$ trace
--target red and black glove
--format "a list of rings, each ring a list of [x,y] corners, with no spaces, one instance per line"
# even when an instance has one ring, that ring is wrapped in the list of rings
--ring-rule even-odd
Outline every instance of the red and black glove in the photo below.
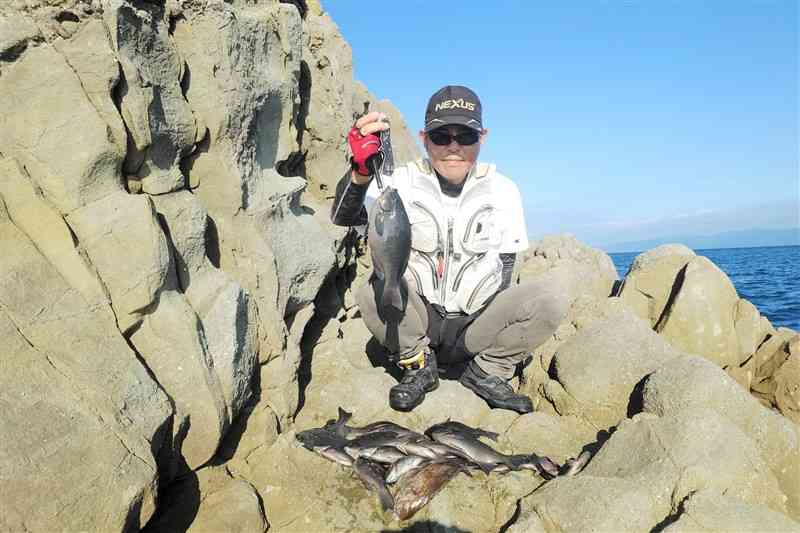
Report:
[[[352,154],[351,163],[354,170],[362,176],[368,176],[370,172],[366,165],[367,160],[378,153],[380,149],[380,139],[378,135],[374,134],[362,135],[357,127],[353,127],[348,134],[348,141]]]

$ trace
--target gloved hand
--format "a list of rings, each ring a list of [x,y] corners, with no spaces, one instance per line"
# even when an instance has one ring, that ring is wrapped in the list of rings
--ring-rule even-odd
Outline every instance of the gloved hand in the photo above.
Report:
[[[374,133],[366,135],[362,135],[359,128],[355,126],[349,131],[348,140],[352,155],[351,161],[353,169],[359,174],[363,176],[368,176],[370,172],[366,165],[367,159],[378,154],[380,147],[380,139],[378,135]]]

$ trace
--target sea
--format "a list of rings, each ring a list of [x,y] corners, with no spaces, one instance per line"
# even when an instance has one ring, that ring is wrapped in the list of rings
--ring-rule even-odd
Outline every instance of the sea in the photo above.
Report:
[[[767,317],[774,327],[784,326],[800,332],[800,246],[775,246],[767,247],[705,249],[694,250],[696,254],[707,257],[730,278],[740,297],[749,301],[755,305],[761,314]],[[634,259],[640,252],[609,254],[622,280]]]

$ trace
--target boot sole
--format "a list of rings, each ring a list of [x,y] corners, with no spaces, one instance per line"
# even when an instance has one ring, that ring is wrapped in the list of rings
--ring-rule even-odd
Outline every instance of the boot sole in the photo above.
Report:
[[[418,400],[409,404],[394,405],[390,399],[390,407],[395,410],[404,412],[411,411],[423,402],[427,394],[437,389],[439,385],[439,380],[437,379],[432,385],[422,390],[425,392],[420,396]]]
[[[466,378],[458,381],[465,387],[470,390],[486,402],[491,408],[495,408],[514,411],[520,414],[525,414],[533,412],[532,404],[530,410],[526,408],[520,410],[519,406],[512,407],[511,405],[499,403],[495,400],[487,398],[479,392],[479,386],[473,380]]]

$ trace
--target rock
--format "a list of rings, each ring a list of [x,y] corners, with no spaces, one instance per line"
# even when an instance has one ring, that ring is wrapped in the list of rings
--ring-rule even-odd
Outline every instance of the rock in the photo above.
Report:
[[[746,503],[727,494],[721,494],[714,490],[701,490],[689,496],[683,504],[683,509],[674,522],[669,524],[663,531],[667,533],[689,533],[699,531],[730,531],[760,533],[765,531],[778,532],[795,532],[800,530],[800,523],[794,521],[781,514],[761,505]]]
[[[517,454],[529,453],[533,452],[550,458],[559,464],[563,464],[567,459],[577,456],[587,444],[594,443],[597,435],[596,430],[585,422],[575,416],[555,416],[539,412],[528,414],[516,417],[511,425],[504,433],[503,440],[507,442],[511,452]]]
[[[301,310],[295,316],[287,340],[287,345],[283,356],[276,358],[261,366],[261,382],[262,397],[276,414],[281,425],[285,425],[290,417],[294,417],[298,409],[300,389],[298,372],[301,360],[301,339],[306,326],[315,311],[312,305]]]
[[[183,60],[173,45],[169,34],[168,17],[164,6],[147,3],[134,3],[127,0],[109,0],[103,14],[119,59],[125,82],[121,95],[120,108],[138,154],[136,164],[126,160],[126,172],[139,176],[143,192],[151,194],[162,194],[185,187],[185,179],[179,167],[180,161],[193,150],[197,134],[195,120],[180,85],[184,71]]]
[[[556,478],[532,494],[522,499],[520,515],[517,522],[542,524],[545,531],[649,531],[662,519],[648,492],[640,485],[627,479],[611,477],[595,477],[584,474],[579,476]]]
[[[262,511],[258,495],[254,488],[244,480],[233,478],[225,467],[217,466],[203,468],[196,472],[190,472],[172,484],[162,496],[165,503],[163,510],[146,525],[145,532],[150,533],[170,533],[176,531],[189,531],[199,533],[229,532],[234,533],[263,533],[268,529],[268,525]]]
[[[547,236],[532,245],[529,250],[521,254],[518,279],[529,280],[543,275],[553,279],[565,288],[571,305],[580,295],[590,295],[597,299],[604,299],[610,295],[617,276],[616,270],[609,256],[603,252],[581,243],[571,234]]]
[[[711,488],[754,504],[765,505],[778,512],[785,512],[785,497],[779,487],[777,479],[766,463],[755,443],[734,424],[713,410],[702,408],[688,408],[659,418],[649,414],[638,415],[623,422],[580,474],[596,477],[615,477],[627,479],[641,486],[652,498],[654,510],[665,517],[675,511],[685,496],[702,489]]]
[[[16,59],[24,53],[25,49],[39,41],[43,40],[43,37],[33,21],[23,15],[15,13],[0,13],[0,59],[0,71],[5,65],[1,62],[12,61]]]
[[[134,331],[129,339],[174,403],[176,412],[173,431],[174,451],[182,455],[187,465],[192,469],[200,467],[213,456],[230,423],[230,415],[227,410],[219,377],[216,372],[198,318],[184,296],[174,291],[162,291],[156,308],[145,316],[140,327]]]
[[[293,430],[280,435],[271,447],[258,449],[251,456],[250,463],[253,467],[250,481],[262,497],[265,514],[270,525],[270,532],[307,531],[381,530],[392,521],[390,515],[382,513],[377,497],[366,489],[353,472],[297,445]]]
[[[739,359],[738,364],[740,365],[746,361],[756,353],[758,347],[766,337],[768,333],[764,328],[764,324],[761,319],[762,318],[756,307],[750,302],[744,299],[739,299],[736,306],[735,311],[734,326],[738,340],[739,348]]]
[[[656,326],[664,311],[679,272],[696,256],[692,250],[680,244],[665,244],[638,255],[634,260],[624,278],[618,294],[621,299],[626,302],[639,317],[648,321],[652,328]]]
[[[203,497],[196,516],[187,532],[200,533],[214,533],[222,531],[233,533],[265,533],[269,526],[263,514],[258,493],[250,484],[243,480],[232,478],[224,468],[208,468],[200,471],[198,475],[201,493]]]
[[[722,367],[737,366],[741,360],[739,343],[733,320],[736,312],[736,306],[739,299],[733,286],[727,276],[705,257],[699,256],[688,262],[678,279],[675,297],[656,326],[656,330],[666,338],[677,348],[688,353],[700,355],[714,362]]]
[[[167,281],[170,270],[170,256],[167,241],[157,221],[154,206],[147,196],[133,196],[121,191],[101,200],[74,211],[66,217],[66,221],[87,253],[89,259],[108,290],[120,329],[125,332],[137,324],[148,311]]]
[[[90,267],[83,251],[76,246],[69,228],[62,217],[37,193],[27,173],[13,159],[0,159],[0,197],[10,213],[9,217],[17,228],[23,231],[69,285],[78,290],[85,301],[91,305],[104,306],[109,304],[109,300],[95,271]]]
[[[159,479],[155,457],[161,449],[171,411],[166,396],[135,357],[116,328],[113,316],[107,306],[93,305],[65,281],[28,238],[7,220],[0,223],[0,248],[15,252],[0,255],[0,358],[0,402],[4,407],[0,416],[0,434],[15,436],[5,440],[0,458],[4,513],[0,513],[0,530],[119,530],[144,524],[154,512]]]
[[[113,127],[109,126],[104,117],[93,104],[72,67],[58,50],[46,44],[29,50],[19,59],[4,70],[0,82],[0,100],[5,103],[0,109],[0,153],[17,159],[27,170],[36,185],[61,214],[65,214],[121,191],[123,187],[118,170],[124,155],[124,149],[117,145]],[[101,57],[103,52],[99,49],[95,57]],[[53,92],[51,87],[59,87],[59,91]],[[105,80],[109,86],[114,80]]]
[[[800,425],[800,353],[794,351],[778,370],[773,377],[776,386],[775,395],[776,404],[781,413],[796,424]]]
[[[231,419],[235,419],[254,394],[251,384],[257,362],[257,314],[255,304],[246,291],[222,271],[214,267],[207,256],[205,238],[207,231],[207,213],[197,199],[189,191],[180,191],[175,193],[155,196],[153,200],[171,247],[172,256],[175,260],[179,286],[200,319],[215,372],[219,378],[225,402]]]
[[[663,416],[693,407],[709,408],[726,418],[754,441],[762,457],[778,480],[782,492],[788,497],[787,506],[789,516],[795,518],[800,516],[800,471],[797,467],[800,462],[800,438],[797,425],[782,416],[764,408],[721,369],[709,361],[698,357],[676,358],[652,374],[645,383],[643,394],[643,411]]]
[[[562,385],[569,397],[575,401],[575,405],[555,405],[559,413],[576,415],[589,422],[600,430],[615,425],[632,410],[637,399],[632,397],[635,388],[642,379],[665,363],[682,355],[661,337],[650,330],[648,324],[623,307],[617,312],[581,330],[561,345],[553,360],[556,380]]]
[[[57,41],[54,46],[61,53],[80,80],[81,85],[89,100],[109,129],[118,152],[124,154],[127,146],[127,135],[123,121],[112,99],[113,92],[120,80],[119,66],[112,51],[108,33],[101,20],[90,20],[69,40]]]

